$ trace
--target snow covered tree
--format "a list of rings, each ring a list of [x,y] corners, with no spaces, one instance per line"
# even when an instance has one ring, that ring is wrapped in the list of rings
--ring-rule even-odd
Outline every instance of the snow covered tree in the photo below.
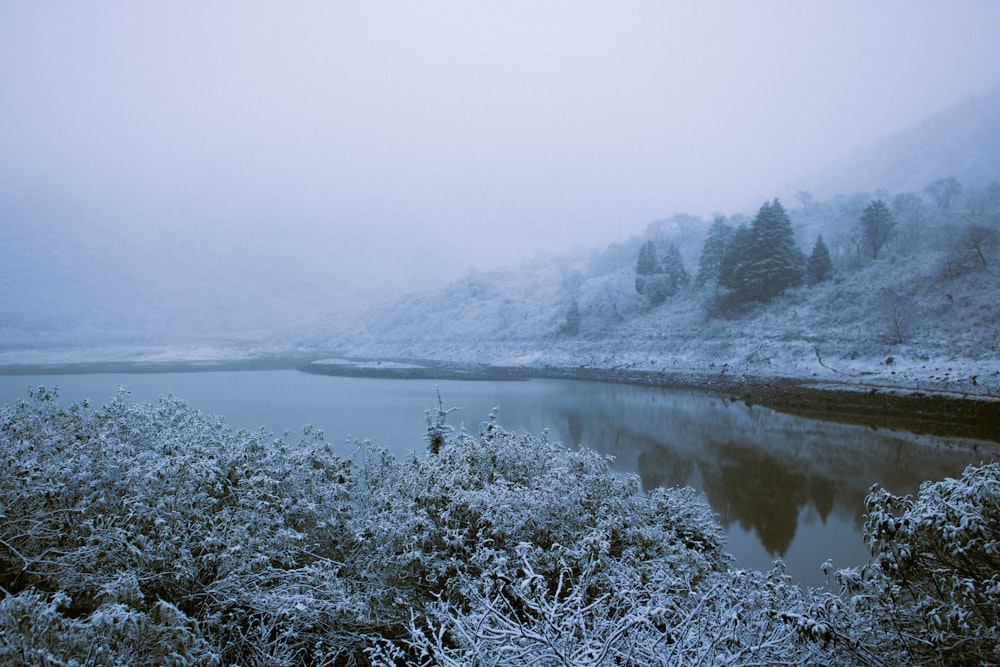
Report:
[[[994,180],[985,186],[980,188],[973,187],[967,190],[964,199],[967,218],[974,224],[996,227],[1000,226],[1000,181]]]
[[[671,246],[661,262],[657,262],[655,249],[652,241],[647,241],[642,245],[637,262],[636,275],[636,290],[647,298],[652,305],[660,304],[690,282],[690,275],[684,266],[679,250],[675,246]]]
[[[725,220],[724,216],[719,215],[715,217],[708,233],[700,255],[698,271],[694,284],[699,287],[704,285],[710,280],[718,280],[721,266],[725,257],[728,245],[734,234],[734,230]]]
[[[671,245],[664,256],[661,263],[660,271],[666,278],[672,294],[677,292],[680,288],[685,287],[690,283],[690,275],[685,266],[677,246]]]
[[[778,199],[764,203],[751,223],[749,245],[744,252],[744,261],[735,265],[733,279],[737,290],[746,300],[766,302],[801,282],[804,260],[794,241],[794,237],[789,217]]]
[[[645,241],[640,248],[636,266],[636,278],[635,282],[636,290],[639,294],[644,294],[648,277],[658,272],[659,268],[659,263],[656,256],[655,246],[652,241]]]
[[[833,273],[833,266],[828,249],[821,235],[819,235],[810,256],[806,268],[806,277],[809,284],[814,285],[830,279]]]
[[[801,203],[803,212],[808,215],[814,203],[814,197],[811,191],[804,190],[800,190],[795,193],[796,198]]]
[[[742,224],[734,230],[730,238],[723,256],[720,262],[718,276],[719,284],[730,289],[735,290],[740,288],[739,275],[747,259],[747,252],[750,244],[751,234],[749,226]]]
[[[878,199],[871,202],[864,210],[859,220],[861,231],[861,242],[866,251],[871,253],[871,259],[876,260],[881,249],[887,242],[891,236],[896,224],[895,220],[890,210],[882,200]]]
[[[931,665],[1000,665],[1000,476],[1000,465],[996,463],[966,469],[960,478],[922,484],[916,497],[895,495],[877,488],[866,497],[865,536],[872,558],[868,566],[839,570],[835,576],[840,592],[820,593],[806,615],[784,614],[796,623],[802,636],[823,641],[832,659],[828,664]]]
[[[925,215],[925,205],[922,199],[918,196],[912,193],[907,192],[896,195],[892,200],[891,208],[894,218],[905,224],[915,225],[921,223]]]
[[[957,200],[962,191],[962,187],[958,180],[953,177],[948,177],[935,180],[930,183],[924,188],[924,192],[928,194],[940,210],[946,210],[950,209],[952,204]]]

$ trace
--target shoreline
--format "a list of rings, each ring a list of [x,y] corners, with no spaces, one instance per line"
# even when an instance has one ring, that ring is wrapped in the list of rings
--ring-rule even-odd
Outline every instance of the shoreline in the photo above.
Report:
[[[406,359],[319,358],[313,353],[223,359],[98,361],[71,363],[21,364],[0,364],[0,375],[120,374],[292,370],[324,375],[384,379],[519,381],[534,379],[560,379],[618,383],[698,391],[736,402],[826,421],[854,423],[877,429],[896,429],[942,437],[958,437],[1000,442],[1000,399],[990,395],[919,389],[846,379],[834,380],[775,375],[767,377],[714,373],[542,365],[502,366]]]
[[[605,369],[589,367],[567,368],[551,366],[497,366],[458,364],[412,360],[371,360],[340,364],[310,364],[301,369],[305,372],[335,376],[398,379],[517,381],[533,379],[559,379],[619,383],[698,391],[750,406],[756,405],[795,415],[827,421],[854,423],[877,429],[897,429],[943,437],[958,437],[1000,442],[1000,400],[991,396],[932,391],[863,383],[776,376],[769,378],[700,373],[641,370]]]

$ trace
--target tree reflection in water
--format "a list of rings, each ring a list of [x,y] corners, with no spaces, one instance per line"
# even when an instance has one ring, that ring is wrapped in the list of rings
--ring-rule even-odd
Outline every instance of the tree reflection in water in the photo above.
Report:
[[[880,484],[894,493],[915,493],[921,482],[959,475],[966,465],[997,459],[998,447],[995,443],[949,440],[847,424],[811,420],[696,393],[635,386],[561,382],[558,394],[548,397],[545,408],[553,437],[572,445],[583,444],[613,456],[618,470],[638,473],[644,487],[690,485],[702,491],[730,535],[737,537],[734,527],[753,536],[769,557],[800,558],[814,573],[792,573],[818,584],[819,566],[826,557],[845,567],[864,557],[862,527],[864,499],[872,484]],[[730,544],[738,562],[742,560],[738,539]],[[802,531],[808,532],[807,545],[795,540]]]

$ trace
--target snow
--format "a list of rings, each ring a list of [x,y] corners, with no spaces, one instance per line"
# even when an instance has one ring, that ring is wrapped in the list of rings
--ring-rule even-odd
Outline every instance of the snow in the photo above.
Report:
[[[717,287],[687,288],[655,308],[635,291],[635,263],[643,238],[635,238],[585,257],[545,257],[535,264],[475,275],[474,283],[458,283],[377,305],[364,317],[317,340],[352,357],[411,359],[508,367],[653,371],[668,374],[764,380],[790,378],[829,388],[931,393],[993,400],[1000,396],[1000,305],[995,296],[1000,280],[1000,258],[995,248],[988,267],[974,267],[955,277],[946,272],[960,235],[928,235],[922,247],[909,240],[882,249],[886,259],[853,265],[848,247],[851,218],[845,214],[842,226],[820,227],[838,263],[836,279],[816,286],[794,288],[766,305],[758,304],[739,316],[726,316],[712,312]],[[566,335],[564,325],[573,299],[579,303],[580,325],[578,335]],[[815,221],[796,221],[799,244],[814,242],[803,230]],[[696,256],[697,246],[685,238],[686,257]],[[573,289],[566,288],[566,276],[577,276]],[[663,237],[660,246],[675,239]]]
[[[187,364],[249,361],[270,357],[302,355],[304,350],[280,345],[257,344],[249,345],[241,343],[219,342],[210,344],[132,345],[114,345],[45,347],[35,348],[19,347],[4,349],[0,348],[0,366],[62,366],[82,364],[106,364],[110,363],[139,364]]]
[[[423,366],[416,364],[400,362],[386,361],[364,361],[335,358],[327,358],[311,362],[311,366],[323,367],[335,369],[340,368],[346,368],[362,370],[367,369],[397,370],[416,369],[424,368]]]

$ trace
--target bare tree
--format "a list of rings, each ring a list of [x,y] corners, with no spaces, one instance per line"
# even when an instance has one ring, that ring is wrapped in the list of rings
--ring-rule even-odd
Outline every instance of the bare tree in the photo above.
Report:
[[[933,181],[926,186],[924,190],[941,210],[946,210],[950,209],[952,204],[956,201],[962,190],[961,184],[953,177],[948,177]]]

